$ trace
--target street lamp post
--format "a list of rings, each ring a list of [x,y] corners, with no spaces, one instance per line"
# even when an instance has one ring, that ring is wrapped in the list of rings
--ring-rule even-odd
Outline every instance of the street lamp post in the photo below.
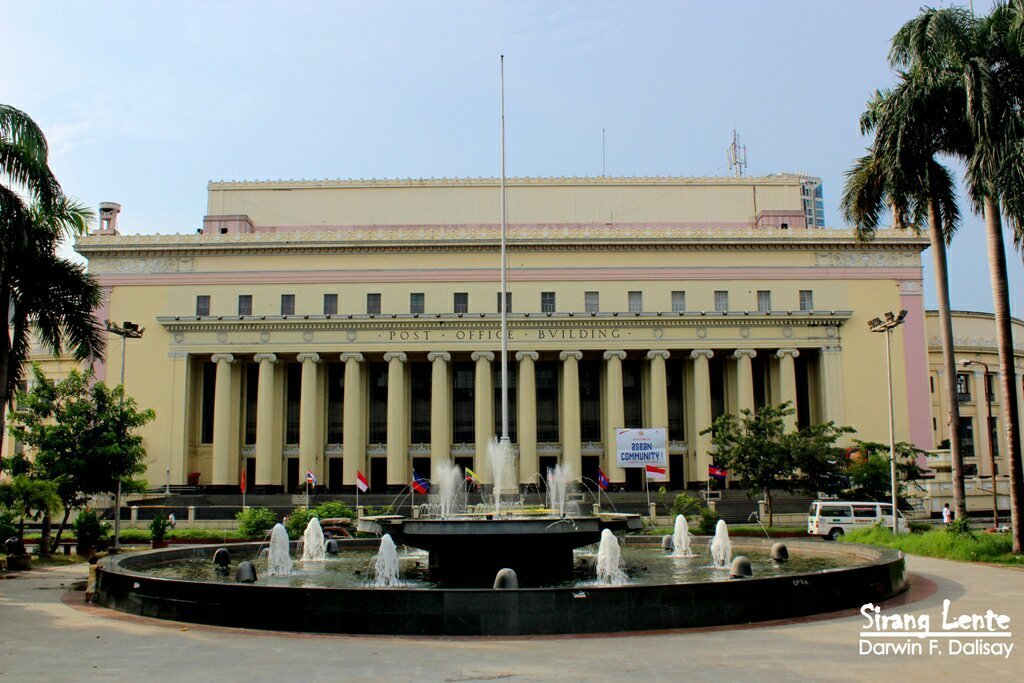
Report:
[[[990,469],[992,479],[993,529],[998,528],[998,503],[996,473],[996,467],[993,438],[991,434],[989,434],[988,444]],[[961,360],[961,365],[966,368],[972,365],[981,365],[984,369],[984,389],[986,396],[987,414],[987,419],[991,421],[991,394],[990,390],[991,382],[991,373],[989,367],[985,362],[967,359]],[[988,423],[980,427],[991,432]]]
[[[888,391],[888,405],[890,456],[891,498],[892,510],[892,531],[895,536],[898,532],[898,519],[897,484],[895,454],[894,414],[891,351],[891,334],[899,325],[903,324],[908,313],[908,310],[901,310],[898,315],[891,312],[886,312],[884,321],[880,318],[875,318],[868,322],[869,330],[876,333],[884,333],[886,340],[887,375]]]
[[[120,406],[123,410],[125,373],[126,338],[141,338],[145,330],[136,324],[126,320],[119,326],[107,319],[105,323],[107,331],[121,337],[121,356],[120,379],[121,389]],[[114,550],[120,550],[120,524],[121,490],[122,486],[121,477],[118,476],[115,500],[114,529]]]

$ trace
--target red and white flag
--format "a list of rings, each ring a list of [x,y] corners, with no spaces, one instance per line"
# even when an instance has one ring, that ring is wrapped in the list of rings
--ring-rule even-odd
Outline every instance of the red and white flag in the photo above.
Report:
[[[646,466],[646,473],[648,480],[655,481],[663,481],[668,479],[667,472],[667,468],[665,467],[648,464]]]
[[[356,481],[356,485],[360,492],[366,492],[369,488],[367,479],[365,477],[362,472],[357,470]]]

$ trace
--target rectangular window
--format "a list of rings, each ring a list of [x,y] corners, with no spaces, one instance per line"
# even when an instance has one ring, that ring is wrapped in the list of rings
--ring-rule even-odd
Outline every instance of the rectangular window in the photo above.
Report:
[[[758,311],[762,313],[766,313],[772,310],[771,296],[771,292],[767,290],[757,290],[757,303]]]
[[[410,293],[410,314],[423,314],[425,311],[425,297],[424,293]]]
[[[600,308],[599,297],[599,292],[595,291],[587,291],[585,294],[585,299],[584,303],[585,312],[594,313],[599,312]]]
[[[475,436],[475,367],[473,363],[463,362],[454,362],[452,366],[452,377],[453,433],[452,438],[454,443],[473,443]]]
[[[958,373],[956,381],[957,402],[969,402],[971,399],[970,384],[970,375],[966,373]]]
[[[198,317],[210,315],[210,295],[198,295],[196,298],[196,316]]]
[[[728,291],[723,291],[719,290],[714,292],[714,299],[715,311],[720,312],[727,312],[729,309],[729,295]]]
[[[996,396],[993,385],[994,374],[988,372],[985,376],[985,383],[987,398],[988,402],[996,402]]]
[[[248,316],[252,315],[252,295],[245,294],[245,295],[238,295],[238,316]]]
[[[369,428],[368,443],[383,444],[387,442],[387,423],[388,363],[368,363],[369,400]]]
[[[512,312],[512,292],[506,292],[506,312]],[[501,292],[498,292],[496,298],[496,310],[500,315],[501,311]]]
[[[642,312],[643,308],[643,295],[641,291],[628,291],[628,311],[634,313]]]
[[[469,295],[465,292],[456,292],[454,295],[454,313],[468,313],[468,307]]]
[[[246,366],[246,399],[245,430],[244,443],[248,445],[256,444],[257,419],[258,385],[259,363],[248,363]]]
[[[295,294],[281,294],[281,306],[280,311],[281,315],[295,315]]]
[[[537,443],[559,442],[559,362],[539,361],[535,363]]]
[[[813,294],[813,290],[799,290],[799,303],[801,311],[810,311],[814,310]]]
[[[516,407],[517,403],[517,368],[515,363],[510,363],[508,369],[509,390],[508,395],[508,434],[511,441],[516,443],[517,439]],[[503,397],[501,363],[500,360],[493,364],[494,408],[494,433],[500,436],[502,427],[502,395]]]
[[[929,379],[930,389],[930,393],[935,393],[935,387],[934,376],[930,376]]]
[[[999,446],[1000,436],[998,428],[998,418],[994,416],[989,416],[989,434],[993,457],[999,457]]]
[[[202,371],[202,393],[200,443],[209,444],[213,442],[214,432],[213,426],[214,420],[215,387],[216,379],[216,363],[204,361]]]
[[[299,431],[301,388],[301,363],[287,363],[286,368],[286,425],[285,444],[297,444],[299,440]]]
[[[553,313],[556,309],[556,305],[555,292],[541,292],[541,313]]]
[[[409,364],[411,402],[410,427],[411,443],[429,444],[431,438],[430,433],[432,377],[432,368],[430,363],[424,362],[414,362]]]
[[[366,303],[366,314],[380,315],[381,311],[381,293],[368,293]]]
[[[603,442],[601,414],[601,368],[603,361],[599,360],[585,360],[579,362],[579,373],[578,377],[579,385],[580,417],[580,436],[583,441]]]
[[[671,298],[672,312],[677,313],[686,312],[686,295],[685,291],[671,291]]]
[[[975,457],[973,426],[973,418],[962,416],[959,425],[959,439],[960,449],[962,457]]]
[[[325,293],[323,296],[323,311],[324,315],[336,315],[338,312],[338,293]]]
[[[327,443],[334,444],[343,444],[343,418],[344,396],[344,363],[329,363],[327,373]]]

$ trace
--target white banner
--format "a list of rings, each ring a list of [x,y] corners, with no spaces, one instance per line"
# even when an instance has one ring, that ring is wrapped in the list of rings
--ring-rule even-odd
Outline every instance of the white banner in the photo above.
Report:
[[[667,430],[663,428],[652,428],[648,429],[616,429],[616,462],[619,467],[628,468],[643,468],[647,465],[667,465]]]

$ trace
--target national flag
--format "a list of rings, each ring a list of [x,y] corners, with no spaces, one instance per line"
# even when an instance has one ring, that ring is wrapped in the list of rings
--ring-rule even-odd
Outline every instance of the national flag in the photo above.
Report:
[[[480,481],[478,475],[469,467],[464,468],[466,482],[467,481],[471,482],[475,486],[480,486]]]
[[[606,490],[610,484],[609,480],[603,471],[603,469],[599,467],[598,478],[598,484],[601,490]]]
[[[307,470],[306,475],[306,482],[311,485],[315,487],[318,483],[316,478],[314,474],[309,470]]]
[[[246,492],[247,486],[247,472],[244,467],[241,472],[240,485],[240,489],[243,494]]]
[[[412,485],[413,489],[416,493],[425,494],[429,491],[430,485],[428,480],[419,476],[413,471],[413,478]]]
[[[359,491],[365,493],[369,488],[367,479],[362,472],[357,470],[356,481],[356,485]]]
[[[644,467],[646,467],[647,478],[650,480],[661,481],[667,479],[667,468],[665,467],[648,464]]]
[[[728,473],[726,469],[712,465],[709,465],[708,470],[708,476],[719,480],[723,480],[727,477]]]

